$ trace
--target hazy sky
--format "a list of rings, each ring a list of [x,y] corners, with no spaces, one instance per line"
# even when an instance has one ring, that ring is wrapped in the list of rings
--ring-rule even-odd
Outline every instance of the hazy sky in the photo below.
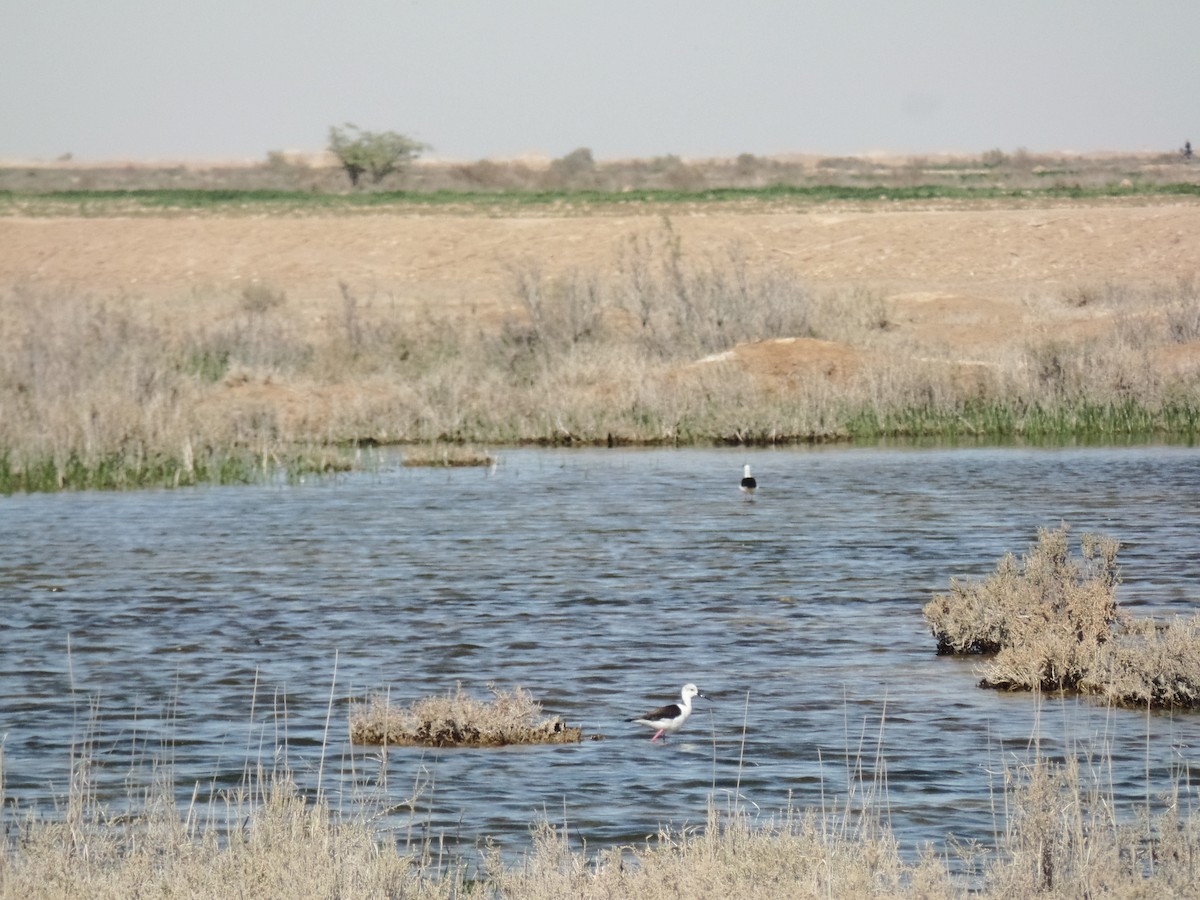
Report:
[[[368,130],[396,130],[433,145],[431,156],[468,159],[538,153],[554,156],[588,146],[598,159],[673,154],[688,157],[783,153],[944,152],[1173,149],[1200,138],[1200,2],[1196,0],[935,0],[869,3],[852,0],[525,0],[101,0],[0,0],[0,158],[53,158],[69,152],[77,159],[262,158],[271,150],[321,150],[330,126],[350,121]]]

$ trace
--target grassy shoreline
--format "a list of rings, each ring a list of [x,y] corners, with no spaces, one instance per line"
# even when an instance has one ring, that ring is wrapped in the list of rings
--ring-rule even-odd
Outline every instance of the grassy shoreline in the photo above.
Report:
[[[967,348],[946,336],[927,339],[897,320],[889,295],[876,284],[810,287],[787,255],[751,254],[734,240],[703,255],[687,252],[668,215],[720,209],[945,207],[1195,202],[1200,193],[1200,169],[1166,156],[1085,160],[991,152],[976,159],[910,160],[898,165],[863,159],[597,162],[580,153],[540,168],[514,163],[421,165],[372,191],[345,192],[335,168],[273,160],[238,169],[41,167],[0,169],[0,216],[223,217],[388,214],[582,216],[635,211],[639,221],[614,248],[613,264],[561,271],[561,248],[527,260],[505,250],[507,275],[450,300],[415,279],[376,295],[369,276],[296,302],[270,283],[190,285],[185,295],[138,303],[136,267],[111,296],[91,296],[85,287],[42,287],[28,277],[0,289],[0,492],[232,483],[344,470],[362,447],[711,446],[898,439],[986,442],[1197,440],[1200,428],[1200,272],[1161,283],[1086,282],[1087,272],[1069,273],[1054,287],[1035,285],[1012,314],[1037,324],[1019,344],[995,326],[995,347],[976,337]],[[355,251],[386,257],[384,245]],[[458,456],[435,448],[430,458]]]
[[[7,316],[0,333],[0,395],[0,492],[228,483],[342,470],[355,465],[356,449],[371,446],[747,446],[892,438],[985,441],[1193,441],[1200,437],[1200,366],[1180,362],[1200,341],[1200,279],[1136,286],[1113,284],[1044,297],[1039,315],[1052,322],[1082,306],[1111,330],[1067,341],[1050,334],[960,358],[952,347],[920,348],[893,325],[886,300],[866,289],[818,293],[789,271],[749,265],[733,247],[725,258],[688,260],[669,221],[622,247],[619,270],[546,277],[534,265],[514,270],[506,312],[485,321],[469,310],[414,308],[365,303],[343,282],[341,309],[316,328],[300,328],[282,291],[250,284],[237,296],[213,296],[181,318],[147,318],[119,300],[17,286],[0,295]],[[778,375],[747,365],[744,359],[788,354]]]

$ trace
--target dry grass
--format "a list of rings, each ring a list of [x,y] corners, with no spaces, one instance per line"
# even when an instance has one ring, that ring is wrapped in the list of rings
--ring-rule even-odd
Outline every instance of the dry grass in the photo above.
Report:
[[[949,593],[936,595],[923,610],[941,653],[974,653],[995,654],[983,668],[982,686],[1010,690],[1076,691],[1097,694],[1119,705],[1189,708],[1200,706],[1200,619],[1178,620],[1165,624],[1133,620],[1119,609],[1116,598],[1119,571],[1116,560],[1120,543],[1111,537],[1083,534],[1080,557],[1071,557],[1065,525],[1055,530],[1039,529],[1038,541],[1020,561],[1007,553],[991,576],[981,581],[952,581]]]
[[[1112,898],[1193,897],[1200,886],[1200,835],[1193,812],[1175,785],[1163,799],[1162,812],[1120,810],[1103,780],[1105,760],[1080,761],[1076,756],[1059,763],[1039,757],[1027,763],[1007,767],[1003,775],[1008,789],[1001,800],[1007,812],[1000,855],[980,861],[976,869],[984,885],[982,897]]]
[[[481,701],[463,692],[460,683],[453,694],[424,698],[407,707],[394,707],[386,697],[375,697],[369,704],[356,706],[350,718],[350,737],[355,743],[400,746],[459,747],[493,747],[518,744],[548,744],[577,743],[582,740],[582,729],[566,725],[560,717],[542,718],[542,708],[528,692],[519,687],[510,692],[489,684],[493,698],[489,701]]]
[[[86,789],[76,784],[65,819],[40,819],[32,813],[9,822],[0,859],[0,899],[83,898],[102,900],[146,896],[181,898],[246,896],[260,898],[330,897],[437,897],[452,896],[423,848],[384,846],[370,818],[339,819],[324,800],[305,798],[285,774],[228,795],[222,809],[178,808],[167,786],[160,789],[136,815],[114,816],[78,791]]]
[[[95,799],[82,761],[61,815],[46,818],[5,807],[5,837],[0,846],[0,900],[57,900],[61,898],[192,897],[416,897],[627,898],[830,897],[951,898],[1097,898],[1191,897],[1200,887],[1200,833],[1184,797],[1169,791],[1161,812],[1118,809],[1099,774],[1105,765],[1059,764],[1037,757],[1004,770],[1004,793],[995,801],[1006,813],[996,847],[901,848],[886,825],[886,797],[876,794],[858,809],[787,810],[775,817],[753,816],[740,806],[722,810],[710,803],[707,820],[697,828],[665,829],[644,845],[616,847],[593,854],[577,848],[569,825],[538,824],[522,865],[511,865],[489,851],[479,872],[443,858],[434,843],[415,844],[381,824],[369,803],[339,815],[321,798],[304,795],[285,772],[257,776],[207,809],[176,804],[168,778],[121,816],[110,813]]]
[[[487,872],[501,896],[537,900],[570,896],[580,898],[638,897],[651,898],[679,897],[719,900],[730,897],[960,897],[942,860],[930,853],[915,864],[906,861],[888,829],[860,829],[855,823],[811,813],[785,813],[777,820],[757,820],[741,809],[722,811],[710,805],[705,825],[690,830],[664,830],[644,846],[614,848],[590,860],[571,848],[569,828],[542,823],[534,834],[532,851],[521,869],[504,867],[497,859]]]

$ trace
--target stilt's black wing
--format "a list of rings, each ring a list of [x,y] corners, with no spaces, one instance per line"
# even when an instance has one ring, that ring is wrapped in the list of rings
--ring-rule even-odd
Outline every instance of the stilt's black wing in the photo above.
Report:
[[[669,720],[677,717],[682,713],[681,707],[675,704],[671,704],[660,708],[641,716],[633,717],[627,721],[634,721],[643,720],[648,721]]]

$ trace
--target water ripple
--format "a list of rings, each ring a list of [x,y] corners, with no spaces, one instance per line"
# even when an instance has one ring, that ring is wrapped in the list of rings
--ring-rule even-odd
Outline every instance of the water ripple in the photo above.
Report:
[[[51,807],[68,782],[72,748],[90,743],[102,795],[115,801],[168,765],[183,798],[210,797],[239,783],[249,765],[287,763],[307,789],[317,784],[348,803],[366,793],[396,808],[394,824],[472,846],[487,837],[522,848],[534,818],[566,819],[590,847],[641,839],[664,825],[702,822],[707,801],[745,803],[768,814],[789,808],[853,806],[874,788],[902,842],[993,838],[996,773],[1033,752],[1096,754],[1112,760],[1112,787],[1122,801],[1145,800],[1148,774],[1159,790],[1196,760],[1198,717],[1113,712],[1087,702],[980,691],[973,662],[935,657],[920,607],[955,576],[984,576],[1006,550],[1023,551],[1041,525],[1107,532],[1123,540],[1121,601],[1140,614],[1193,611],[1200,570],[1194,523],[1200,504],[1200,453],[1184,448],[1117,449],[903,450],[820,448],[768,451],[511,451],[496,472],[405,469],[385,460],[378,470],[310,484],[147,492],[18,496],[0,499],[0,716],[6,796],[23,807]],[[482,695],[490,682],[527,687],[548,709],[607,739],[578,746],[471,751],[353,748],[345,740],[348,705],[383,690],[397,703],[462,687]],[[697,681],[711,698],[669,745],[652,744],[625,716],[671,698],[685,681]],[[751,462],[762,486],[751,501],[736,489],[742,464]]]

